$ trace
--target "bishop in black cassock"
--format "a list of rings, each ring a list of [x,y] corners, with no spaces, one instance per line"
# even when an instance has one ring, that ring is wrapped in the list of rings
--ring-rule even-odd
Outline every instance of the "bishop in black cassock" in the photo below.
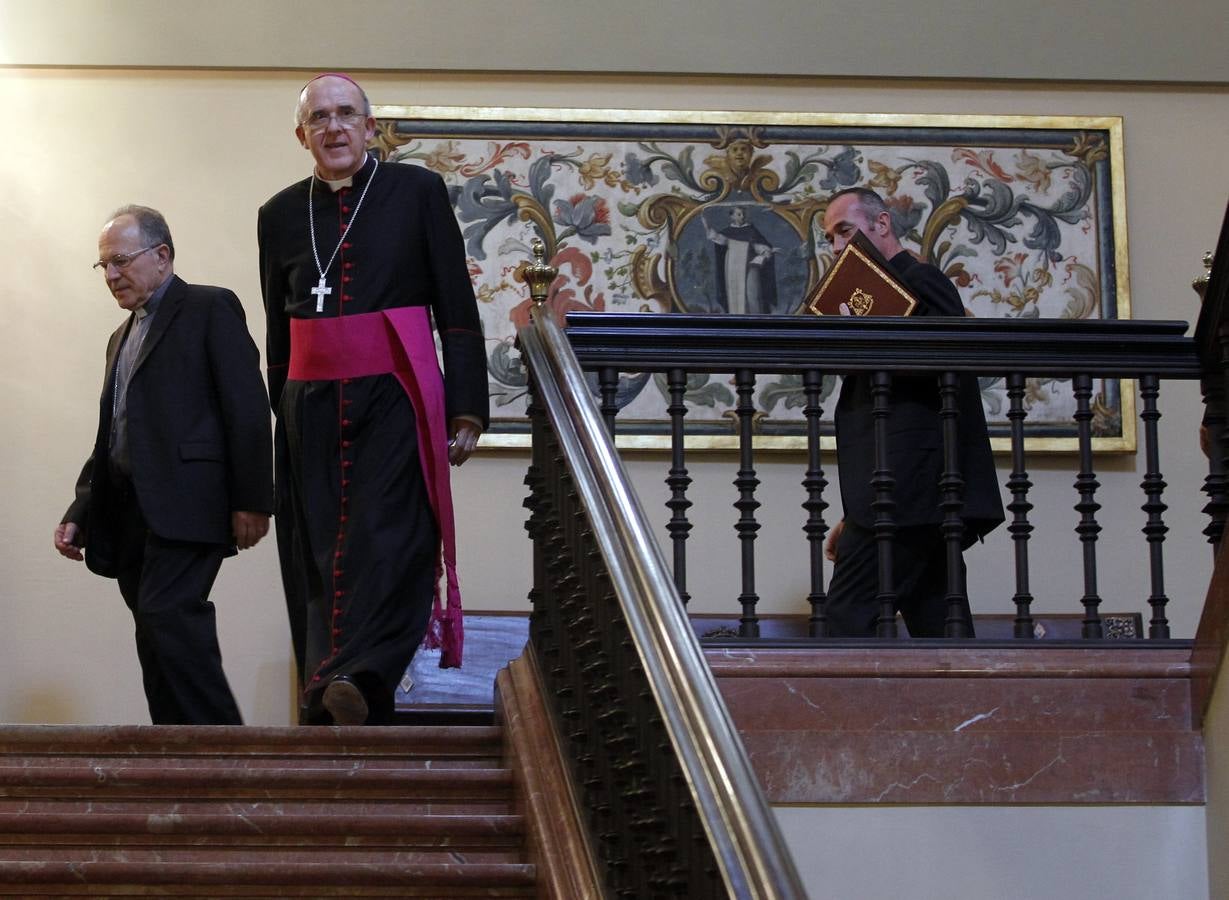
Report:
[[[395,689],[427,630],[437,578],[440,529],[427,497],[414,412],[406,390],[393,374],[318,380],[288,378],[292,353],[291,320],[363,315],[403,307],[427,307],[442,344],[447,419],[454,433],[453,463],[463,462],[489,417],[483,336],[461,238],[442,178],[420,166],[376,163],[363,149],[374,125],[365,95],[345,76],[324,76],[309,82],[300,99],[298,136],[316,159],[316,174],[277,193],[259,210],[258,225],[262,289],[266,307],[268,380],[276,424],[276,522],[283,577],[303,692],[300,718],[306,723],[381,724],[391,720]]]

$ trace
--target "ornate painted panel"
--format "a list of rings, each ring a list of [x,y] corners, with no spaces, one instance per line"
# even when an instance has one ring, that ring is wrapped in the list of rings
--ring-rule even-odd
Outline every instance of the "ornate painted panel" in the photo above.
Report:
[[[445,178],[462,233],[485,327],[493,420],[486,446],[526,447],[525,374],[513,338],[528,316],[528,290],[518,277],[534,237],[544,240],[549,261],[561,271],[547,302],[559,320],[571,310],[803,315],[803,299],[834,261],[820,225],[830,195],[841,188],[866,185],[883,195],[905,248],[942,269],[955,282],[968,312],[979,317],[1129,318],[1121,123],[1119,118],[952,117],[653,111],[378,107],[374,150],[387,162],[427,166]],[[735,447],[734,390],[728,375],[695,375],[688,386],[688,446],[711,449]],[[665,379],[634,373],[620,382],[620,445],[651,448],[667,446]],[[786,449],[804,446],[801,378],[772,376],[757,384],[759,446]],[[1074,403],[1069,381],[1035,378],[1029,382],[1028,442],[1033,449],[1073,449]],[[1094,427],[1098,450],[1134,450],[1133,384],[1104,379],[1097,384]],[[981,391],[993,433],[1006,434],[1006,387],[1001,379],[983,378]]]

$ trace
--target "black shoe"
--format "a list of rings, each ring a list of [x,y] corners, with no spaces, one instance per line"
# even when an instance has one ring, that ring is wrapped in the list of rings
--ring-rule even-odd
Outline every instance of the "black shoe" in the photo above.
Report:
[[[333,678],[323,692],[322,703],[326,710],[331,714],[334,724],[344,726],[365,724],[368,717],[368,704],[360,688],[349,676],[340,675]]]

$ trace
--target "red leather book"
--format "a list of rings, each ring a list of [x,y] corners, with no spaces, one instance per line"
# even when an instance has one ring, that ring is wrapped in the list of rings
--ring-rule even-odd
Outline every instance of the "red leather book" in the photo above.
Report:
[[[876,316],[906,316],[912,313],[918,302],[891,269],[887,261],[862,233],[858,232],[838,256],[831,268],[805,301],[804,307],[817,315]]]

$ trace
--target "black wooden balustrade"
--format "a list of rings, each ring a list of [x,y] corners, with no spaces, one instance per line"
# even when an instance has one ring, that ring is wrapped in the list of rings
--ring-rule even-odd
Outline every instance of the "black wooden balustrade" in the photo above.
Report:
[[[1197,339],[1186,337],[1187,323],[1176,321],[1013,320],[956,318],[880,319],[572,313],[567,316],[567,337],[583,369],[598,373],[605,425],[616,433],[618,373],[665,373],[670,389],[671,463],[667,504],[676,583],[681,593],[685,584],[690,479],[685,464],[685,388],[689,374],[733,373],[737,396],[735,431],[740,459],[735,479],[735,535],[740,548],[741,592],[736,599],[740,639],[759,635],[754,544],[759,529],[753,396],[757,378],[772,374],[796,377],[805,392],[806,463],[801,504],[807,513],[798,555],[810,559],[809,634],[825,636],[823,542],[829,527],[824,518],[830,481],[820,463],[820,388],[824,375],[870,372],[876,445],[872,477],[874,532],[880,548],[880,638],[898,637],[889,564],[896,528],[893,497],[895,478],[888,463],[887,422],[892,410],[892,378],[904,375],[935,375],[944,440],[944,471],[940,482],[942,527],[949,564],[947,637],[966,637],[960,613],[967,589],[959,561],[964,534],[962,518],[964,484],[957,453],[957,393],[961,375],[1002,377],[1007,385],[1011,471],[1004,484],[1009,534],[1014,550],[1014,638],[1031,639],[1035,634],[1029,576],[1030,488],[1025,439],[1027,378],[1070,379],[1074,387],[1077,455],[1073,507],[1082,557],[1081,636],[1093,640],[1105,637],[1098,586],[1099,488],[1093,445],[1094,378],[1137,380],[1142,398],[1142,449],[1146,469],[1141,487],[1150,578],[1148,638],[1169,639],[1162,550],[1166,534],[1158,426],[1162,382],[1194,381],[1202,377]],[[1218,443],[1208,481],[1209,538],[1218,537],[1229,509],[1225,468],[1218,449],[1225,418],[1218,408],[1208,414]],[[1224,396],[1223,380],[1204,378],[1204,392]],[[1213,344],[1219,365],[1227,358],[1223,342]]]

